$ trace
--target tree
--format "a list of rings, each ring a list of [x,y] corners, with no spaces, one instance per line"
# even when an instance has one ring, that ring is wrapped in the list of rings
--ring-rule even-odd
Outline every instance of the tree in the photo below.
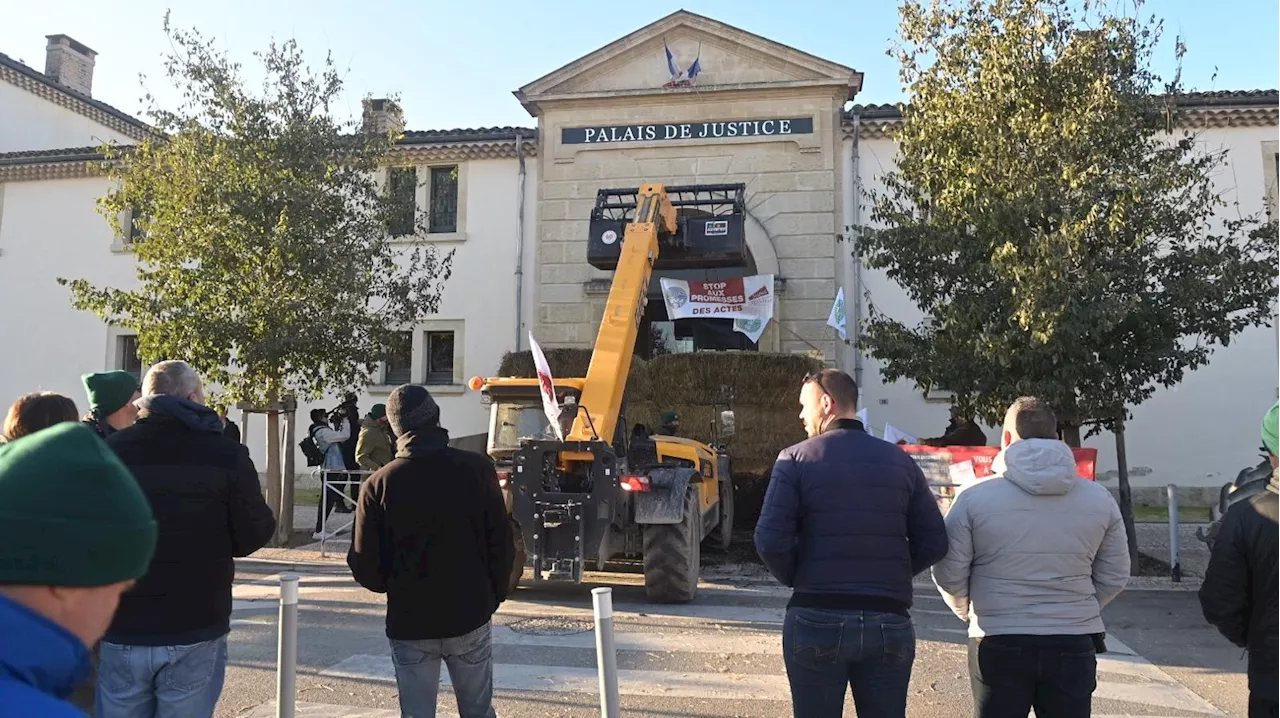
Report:
[[[148,92],[149,114],[159,136],[131,146],[106,145],[104,170],[114,186],[98,206],[119,235],[136,235],[137,289],[97,287],[82,279],[58,279],[71,290],[73,306],[138,331],[140,355],[148,359],[183,358],[226,393],[226,399],[268,408],[268,492],[279,517],[280,447],[278,408],[293,398],[315,399],[368,385],[395,332],[437,311],[442,286],[451,273],[452,254],[394,239],[388,227],[403,220],[403,203],[379,185],[378,169],[387,162],[400,128],[383,131],[338,119],[332,113],[342,85],[329,57],[319,72],[310,70],[293,40],[255,54],[265,70],[260,92],[252,92],[234,64],[195,31],[171,30],[166,16],[164,28],[175,48],[165,61],[166,74],[182,97],[176,109],[163,109]],[[423,227],[424,213],[414,212],[417,228]]]
[[[1269,323],[1276,291],[1276,223],[1243,216],[1218,194],[1210,177],[1225,161],[1225,151],[1201,149],[1179,118],[1180,77],[1164,82],[1147,67],[1162,30],[1159,22],[1109,13],[1104,5],[1053,0],[967,0],[929,4],[908,0],[901,8],[900,44],[894,49],[909,98],[900,132],[897,168],[884,177],[885,190],[872,195],[871,221],[857,249],[870,267],[884,269],[921,308],[925,320],[911,327],[872,308],[863,346],[884,363],[886,380],[913,379],[920,386],[952,390],[988,421],[999,422],[1013,398],[1033,393],[1051,402],[1059,412],[1067,441],[1079,447],[1081,427],[1122,433],[1129,409],[1208,362],[1212,352],[1246,328]],[[1126,466],[1121,467],[1121,501],[1137,566]]]

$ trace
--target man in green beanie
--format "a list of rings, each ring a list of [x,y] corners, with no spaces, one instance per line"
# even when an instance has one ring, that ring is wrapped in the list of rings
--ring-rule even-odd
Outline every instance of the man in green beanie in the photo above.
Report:
[[[662,415],[662,425],[658,433],[667,436],[677,436],[680,428],[680,416],[675,410],[669,410]]]
[[[78,423],[63,423],[0,446],[0,524],[6,529],[0,550],[0,718],[37,716],[55,718],[85,715],[65,700],[90,672],[89,647],[97,642],[110,624],[122,594],[147,571],[155,549],[158,529],[149,504],[131,473],[90,429]]]
[[[1246,649],[1248,654],[1249,716],[1280,716],[1280,601],[1277,596],[1280,555],[1280,489],[1275,471],[1278,459],[1277,430],[1280,419],[1279,401],[1263,418],[1260,437],[1272,463],[1273,474],[1265,490],[1230,506],[1223,517],[1199,594],[1203,614],[1206,620],[1235,645]]]
[[[361,468],[368,471],[376,471],[392,461],[394,457],[389,421],[386,416],[386,404],[376,404],[371,407],[369,414],[362,421],[356,451],[356,460]]]
[[[138,417],[138,409],[134,404],[141,396],[138,380],[129,372],[119,370],[82,375],[82,379],[88,398],[90,410],[83,421],[104,438],[119,430],[132,425]]]

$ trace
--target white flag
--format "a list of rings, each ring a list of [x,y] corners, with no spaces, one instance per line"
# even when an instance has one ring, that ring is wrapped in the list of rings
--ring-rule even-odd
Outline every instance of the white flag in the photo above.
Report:
[[[842,339],[847,339],[846,314],[846,306],[842,286],[838,291],[836,298],[827,321],[827,325],[837,330]]]
[[[917,438],[898,429],[890,424],[886,423],[883,438],[886,441],[896,444],[900,441],[904,441],[906,444],[915,445],[919,443]]]
[[[766,316],[765,318],[735,318],[733,324],[733,330],[744,334],[754,343],[758,343],[769,320]]]
[[[864,407],[856,412],[855,416],[863,425],[869,433],[871,427],[870,427],[868,411],[866,407]]]
[[[559,417],[560,409],[554,393],[553,379],[549,365],[542,350],[530,330],[529,337],[531,352],[535,365],[541,393],[544,411],[554,434],[558,440],[563,441],[564,437],[560,427]]]

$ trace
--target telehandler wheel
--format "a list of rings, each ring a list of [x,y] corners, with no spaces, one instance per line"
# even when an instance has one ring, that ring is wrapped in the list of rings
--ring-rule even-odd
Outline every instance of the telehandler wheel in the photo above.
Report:
[[[518,588],[527,560],[527,553],[522,530],[514,518],[509,518],[510,523],[513,534],[515,549],[515,556],[508,585],[508,593],[514,593]]]
[[[645,524],[643,531],[643,565],[646,593],[651,601],[666,603],[689,602],[696,596],[700,570],[700,546],[702,533],[700,505],[696,486],[690,486],[686,494],[683,517],[679,524]]]
[[[727,551],[731,545],[734,520],[734,486],[731,478],[719,482],[720,519],[718,524],[708,535],[711,544],[720,550]]]

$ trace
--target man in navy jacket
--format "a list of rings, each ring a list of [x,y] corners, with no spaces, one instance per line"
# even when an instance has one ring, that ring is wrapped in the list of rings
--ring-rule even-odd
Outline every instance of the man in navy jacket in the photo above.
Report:
[[[796,718],[840,717],[847,687],[851,687],[858,714],[888,718],[905,717],[907,691],[915,655],[915,635],[909,612],[913,597],[912,578],[945,557],[948,547],[945,525],[936,500],[917,464],[900,448],[869,435],[855,417],[858,386],[847,373],[828,369],[805,378],[800,395],[800,417],[810,438],[781,452],[774,467],[755,534],[756,549],[774,577],[794,590],[783,624],[783,650]]]

